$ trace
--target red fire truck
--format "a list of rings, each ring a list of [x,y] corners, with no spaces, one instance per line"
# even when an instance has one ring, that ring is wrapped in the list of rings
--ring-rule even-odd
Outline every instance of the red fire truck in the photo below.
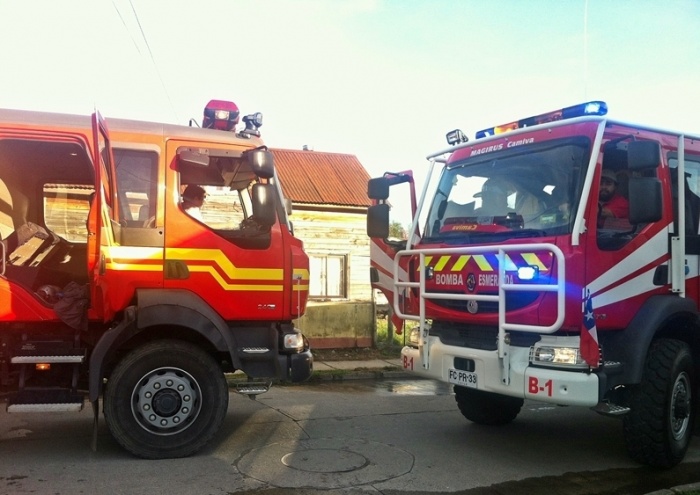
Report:
[[[309,264],[301,241],[294,237],[270,152],[260,139],[261,113],[243,117],[245,129],[237,129],[239,110],[234,103],[212,100],[204,112],[203,128],[111,119],[108,127],[97,113],[91,117],[0,109],[0,387],[10,412],[79,411],[87,393],[97,422],[100,396],[109,430],[124,448],[143,458],[183,457],[194,453],[215,436],[226,415],[229,395],[225,372],[242,370],[247,377],[237,390],[252,397],[267,390],[272,380],[304,381],[313,371],[308,342],[291,321],[304,314],[308,294]],[[200,209],[197,215],[186,209],[181,197],[189,191]]]
[[[666,468],[682,461],[692,436],[697,407],[697,375],[700,362],[700,324],[698,309],[700,291],[700,136],[609,120],[605,102],[589,102],[480,131],[471,143],[459,129],[447,134],[450,147],[428,156],[431,178],[436,164],[442,168],[434,188],[427,182],[417,202],[412,172],[388,173],[369,182],[368,195],[375,201],[368,213],[368,233],[372,239],[372,282],[389,297],[397,317],[410,323],[402,354],[403,368],[453,385],[458,408],[467,419],[478,424],[501,425],[515,420],[526,398],[558,405],[584,406],[604,415],[622,416],[627,452],[637,462]],[[412,195],[413,220],[406,239],[389,239],[390,189],[397,184],[408,184]]]

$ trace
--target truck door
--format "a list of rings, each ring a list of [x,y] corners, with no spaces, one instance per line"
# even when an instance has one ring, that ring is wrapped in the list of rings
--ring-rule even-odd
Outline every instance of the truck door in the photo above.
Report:
[[[596,234],[587,236],[585,281],[583,297],[590,295],[598,329],[627,327],[640,306],[650,295],[668,293],[667,279],[669,234],[673,226],[673,215],[670,209],[671,203],[661,184],[668,184],[668,169],[661,164],[661,143],[650,140],[630,141],[617,139],[603,146],[603,155],[596,168],[586,212],[589,232]],[[622,196],[628,208],[626,212],[608,216],[601,215],[599,201],[613,204],[607,197],[614,184],[614,195]],[[628,165],[633,154],[627,150],[640,144],[648,145],[657,152],[649,153],[648,163],[643,167]],[[640,208],[641,203],[646,203],[648,207]],[[601,196],[603,188],[609,191]]]
[[[291,261],[284,248],[284,241],[279,222],[265,229],[257,228],[250,203],[258,181],[243,157],[244,148],[223,144],[180,142],[171,139],[166,146],[167,190],[172,191],[166,199],[165,214],[166,222],[164,288],[189,290],[200,297],[226,320],[266,320],[283,319],[284,312],[289,310],[289,289],[291,282]]]
[[[110,301],[110,294],[109,285],[106,275],[106,267],[109,254],[108,247],[114,244],[114,233],[112,223],[116,218],[116,214],[119,210],[118,205],[118,198],[114,190],[115,178],[113,157],[106,123],[100,114],[96,111],[92,116],[93,146],[93,160],[95,171],[95,193],[88,217],[88,254],[87,258],[92,306],[93,311],[105,321],[111,320],[117,310]]]
[[[682,212],[684,216],[682,220],[685,234],[685,282],[686,296],[697,301],[700,296],[700,191],[700,150],[695,149],[691,140],[686,138],[685,143],[684,164],[684,181],[679,181],[679,153],[674,151],[668,154],[668,162],[671,175],[671,182],[674,216],[674,226],[678,226],[681,221],[680,216],[681,210],[678,205],[681,187],[685,195],[683,199],[684,207]]]
[[[368,209],[367,224],[367,232],[370,238],[370,277],[372,288],[380,291],[386,299],[391,314],[394,315],[395,294],[398,292],[397,302],[402,311],[406,292],[403,288],[396,288],[394,284],[394,261],[396,253],[406,247],[415,218],[417,207],[415,185],[411,170],[397,173],[385,173],[383,177],[370,180],[368,187],[368,195],[375,204]],[[401,333],[403,322],[397,316],[392,316],[392,322],[397,329],[397,333]],[[409,276],[404,266],[398,274],[399,281],[408,281]],[[413,234],[418,237],[417,225]]]

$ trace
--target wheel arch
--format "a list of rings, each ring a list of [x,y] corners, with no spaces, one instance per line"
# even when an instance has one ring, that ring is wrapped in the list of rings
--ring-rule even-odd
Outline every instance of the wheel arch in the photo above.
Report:
[[[605,359],[624,363],[623,375],[620,381],[627,384],[635,384],[641,382],[645,359],[652,340],[659,338],[674,338],[685,342],[689,344],[696,359],[700,354],[700,321],[696,304],[692,299],[669,295],[656,295],[649,298],[643,305],[626,328],[622,331],[609,334],[599,333],[603,347]]]
[[[240,363],[236,351],[236,339],[226,323],[201,297],[187,290],[157,289],[138,289],[137,294],[137,304],[126,309],[122,321],[104,334],[93,349],[90,360],[90,379],[89,383],[90,401],[94,402],[98,399],[106,366],[123,347],[129,343],[141,339],[145,341],[163,338],[177,338],[195,343],[210,353],[215,352],[227,354],[234,368],[240,368]]]

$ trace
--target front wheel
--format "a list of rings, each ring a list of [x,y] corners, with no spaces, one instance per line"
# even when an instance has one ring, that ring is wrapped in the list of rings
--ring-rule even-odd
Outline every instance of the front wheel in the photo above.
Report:
[[[660,339],[653,342],[648,351],[641,383],[632,389],[630,400],[631,411],[624,417],[624,439],[630,457],[640,463],[663,468],[671,467],[681,462],[689,445],[692,435],[694,415],[693,407],[694,373],[692,356],[689,346],[681,341],[669,339]]]
[[[454,386],[455,398],[461,413],[468,420],[478,424],[495,426],[496,425],[504,425],[513,421],[519,413],[524,402],[522,399],[490,393],[463,387]]]
[[[196,452],[212,439],[222,424],[228,407],[228,386],[222,371],[213,358],[200,349],[188,343],[170,340],[149,343],[132,351],[118,364],[108,381],[104,399],[104,413],[109,429],[116,440],[127,450],[140,457],[152,459],[185,457]]]

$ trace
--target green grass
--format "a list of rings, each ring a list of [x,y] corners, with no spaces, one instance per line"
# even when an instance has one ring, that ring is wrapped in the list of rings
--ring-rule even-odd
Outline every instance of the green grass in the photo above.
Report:
[[[388,334],[388,317],[384,318],[378,317],[376,321],[376,331],[377,335],[376,342],[379,349],[386,347],[403,347],[405,344],[405,336],[403,332],[400,336],[396,334],[396,330],[394,327],[393,335],[393,339],[390,341]],[[405,331],[405,324],[404,329]]]

